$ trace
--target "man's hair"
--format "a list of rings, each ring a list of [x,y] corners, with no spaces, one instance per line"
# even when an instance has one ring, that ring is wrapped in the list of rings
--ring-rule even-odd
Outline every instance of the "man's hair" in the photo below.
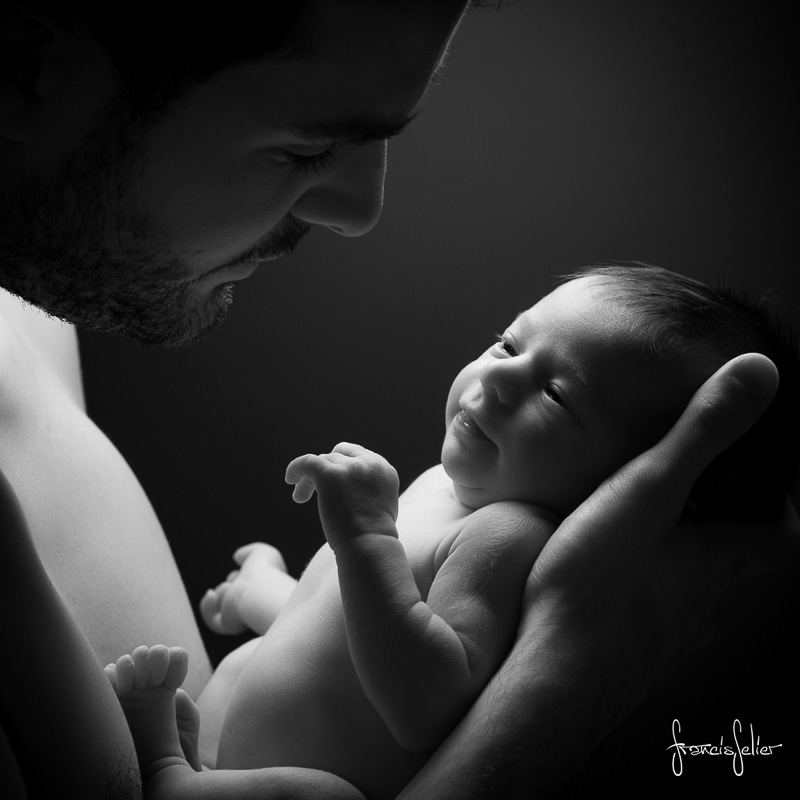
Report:
[[[796,488],[800,458],[800,367],[796,339],[765,298],[719,284],[713,286],[653,265],[634,262],[623,264],[602,263],[578,270],[564,279],[594,276],[611,292],[610,298],[631,312],[648,356],[660,359],[676,359],[692,385],[698,387],[722,365],[740,354],[755,352],[767,356],[777,367],[780,381],[777,394],[760,420],[706,469],[695,484],[692,495],[698,518],[775,519],[781,515],[787,494]]]
[[[264,58],[283,60],[298,56],[309,41],[311,0],[254,3],[232,0],[220,11],[207,11],[202,5],[170,0],[141,0],[128,8],[106,0],[38,0],[38,4],[65,21],[80,20],[86,24],[96,41],[105,48],[120,73],[125,91],[139,111],[152,118],[188,89],[209,79],[219,71]],[[500,6],[503,0],[472,0],[468,6]],[[379,0],[394,3],[428,2],[431,0]],[[344,0],[351,3],[366,3],[370,0]]]
[[[142,0],[126,7],[106,0],[38,0],[38,5],[68,24],[78,20],[86,24],[93,38],[105,49],[120,73],[123,90],[140,113],[152,119],[189,88],[205,81],[221,70],[267,57],[279,60],[291,57],[304,39],[309,1],[245,3],[240,0],[232,0],[221,11],[174,0]]]

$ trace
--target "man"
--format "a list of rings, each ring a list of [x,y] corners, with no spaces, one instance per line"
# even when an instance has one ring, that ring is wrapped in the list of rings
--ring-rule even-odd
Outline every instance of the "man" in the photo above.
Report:
[[[5,70],[0,90],[1,165],[6,177],[2,200],[0,282],[10,291],[68,322],[164,345],[190,342],[221,323],[236,283],[251,273],[253,262],[289,253],[313,223],[349,236],[366,233],[380,216],[387,139],[409,123],[463,10],[463,2],[367,4],[350,0],[320,1],[267,11],[258,25],[226,8],[226,19],[193,18],[140,6],[118,42],[119,23],[88,3],[73,6],[84,25],[54,4],[0,4]],[[504,782],[549,789],[698,639],[676,634],[700,595],[709,616],[708,575],[718,591],[745,571],[753,531],[726,540],[727,559],[714,559],[697,537],[669,537],[694,475],[762,411],[775,378],[770,366],[758,359],[741,362],[719,375],[664,446],[622,474],[565,524],[532,577],[525,629],[514,655],[464,724],[409,790],[409,796],[465,797]],[[21,503],[38,554],[60,598],[55,596],[22,535],[5,563],[25,566],[4,574],[6,598],[45,615],[40,628],[75,675],[50,703],[29,657],[10,660],[2,709],[3,728],[30,791],[51,774],[67,783],[101,777],[95,787],[135,784],[129,739],[106,687],[96,681],[87,641],[103,664],[143,642],[181,643],[192,653],[188,690],[197,695],[211,670],[166,539],[143,492],[120,455],[85,415],[73,330],[4,294],[0,335],[0,466]],[[644,562],[665,576],[659,587],[645,568],[615,612],[590,626],[604,636],[584,637],[594,599],[627,564]],[[54,708],[62,709],[51,738],[65,740],[85,709],[93,709],[96,726],[78,725],[91,744],[41,756],[50,771],[36,771],[36,735]],[[670,646],[635,649],[618,633],[634,626],[661,631]],[[587,547],[585,539],[605,540],[636,539],[625,560]],[[600,664],[613,667],[618,682],[607,682],[600,703],[596,675]],[[5,641],[26,641],[27,630],[8,619]],[[529,683],[522,665],[536,649],[538,684]],[[39,696],[38,714],[16,704],[23,685],[26,699]],[[8,530],[25,530],[9,495]],[[513,763],[518,748],[538,754],[522,770]],[[654,512],[646,526],[631,509],[638,505]],[[783,563],[779,547],[764,560]],[[763,388],[753,400],[742,385]],[[580,744],[568,728],[580,725]]]

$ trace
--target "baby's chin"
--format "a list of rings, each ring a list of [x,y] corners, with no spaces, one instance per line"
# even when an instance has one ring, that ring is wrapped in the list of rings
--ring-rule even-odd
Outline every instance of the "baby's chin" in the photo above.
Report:
[[[490,504],[495,501],[488,490],[481,488],[471,487],[464,484],[462,478],[457,474],[459,470],[448,469],[447,459],[443,458],[442,463],[442,467],[445,473],[450,480],[452,485],[452,493],[455,499],[470,510],[476,510]]]
[[[473,511],[500,502],[517,500],[515,498],[509,497],[487,488],[469,486],[454,480],[450,475],[453,488],[453,496],[464,506]]]
[[[515,502],[524,503],[534,509],[537,515],[548,520],[558,526],[567,515],[559,512],[541,503],[536,502],[532,499],[509,496],[485,488],[471,487],[458,482],[447,472],[447,468],[442,464],[452,483],[453,495],[458,502],[472,511],[500,502]]]
[[[464,506],[473,511],[491,504],[494,500],[490,498],[485,490],[466,487],[453,481],[453,493],[456,499]]]

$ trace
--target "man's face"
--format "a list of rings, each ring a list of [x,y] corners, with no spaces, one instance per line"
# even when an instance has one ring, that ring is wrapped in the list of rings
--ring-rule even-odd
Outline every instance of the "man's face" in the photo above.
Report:
[[[692,390],[671,365],[648,357],[628,315],[609,299],[593,277],[585,277],[564,284],[516,319],[495,345],[461,371],[450,390],[446,410],[447,430],[441,458],[459,499],[472,509],[505,499],[537,504],[564,516],[591,493],[596,486],[642,448],[648,434],[655,434],[664,421],[678,414]]]
[[[381,214],[388,138],[401,130],[414,115],[463,10],[464,2],[410,3],[354,3],[325,1],[311,4],[307,38],[297,56],[285,60],[267,59],[226,70],[190,89],[153,122],[144,126],[120,94],[112,98],[103,120],[80,147],[64,156],[59,165],[0,201],[5,223],[0,223],[2,285],[54,315],[86,327],[127,335],[148,343],[179,344],[192,341],[222,323],[235,283],[251,274],[259,264],[291,252],[314,223],[353,237],[370,231]]]

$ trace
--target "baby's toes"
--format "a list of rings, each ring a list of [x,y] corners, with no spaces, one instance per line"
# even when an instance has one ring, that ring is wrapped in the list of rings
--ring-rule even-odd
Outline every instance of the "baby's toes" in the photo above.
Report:
[[[135,669],[132,658],[129,654],[125,654],[118,659],[116,663],[109,664],[105,668],[105,672],[111,682],[115,692],[119,696],[130,694],[134,687],[135,673]]]
[[[152,687],[164,684],[170,663],[170,653],[168,648],[163,645],[156,645],[149,648],[147,659],[147,667],[149,672],[149,676],[147,685]]]
[[[219,632],[221,609],[221,595],[219,589],[209,589],[202,598],[199,605],[201,616],[206,625],[213,631]],[[227,584],[222,584],[219,586],[224,586]]]
[[[153,667],[150,658],[150,646],[143,645],[136,648],[132,654],[133,663],[135,671],[134,684],[134,689],[138,691],[149,687],[154,684],[151,680],[151,674]]]
[[[278,548],[263,542],[256,542],[240,547],[234,554],[234,560],[243,567],[248,566],[244,563],[249,559],[253,562],[264,563],[283,571],[288,571],[283,557]]]
[[[188,673],[188,653],[183,647],[170,647],[168,653],[169,663],[162,682],[166,688],[175,690],[179,688],[185,680]]]

